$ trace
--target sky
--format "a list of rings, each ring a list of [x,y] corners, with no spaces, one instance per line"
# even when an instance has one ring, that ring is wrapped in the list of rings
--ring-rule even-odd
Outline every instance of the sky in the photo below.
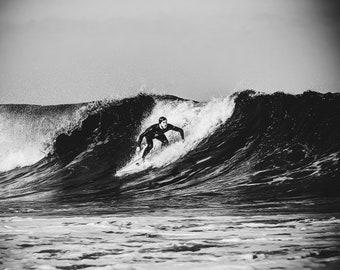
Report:
[[[337,0],[0,0],[0,103],[56,104],[73,103],[128,96],[143,91],[164,94],[171,94],[186,98],[204,101],[216,97],[225,96],[239,90],[252,89],[269,93],[280,91],[296,94],[309,89],[321,92],[340,92],[340,57],[339,53],[340,17]]]

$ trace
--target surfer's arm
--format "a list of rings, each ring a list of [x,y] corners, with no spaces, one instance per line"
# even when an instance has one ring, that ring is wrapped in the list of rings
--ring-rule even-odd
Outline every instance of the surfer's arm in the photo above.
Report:
[[[143,139],[153,128],[153,126],[151,126],[145,130],[139,137],[137,144],[138,147],[141,147],[141,144]]]
[[[184,140],[184,133],[183,129],[172,125],[170,126],[171,128],[171,130],[178,132],[179,132],[183,140]]]
[[[141,147],[141,143],[146,133],[146,131],[144,131],[139,137],[137,144],[137,147],[141,148],[139,147]]]

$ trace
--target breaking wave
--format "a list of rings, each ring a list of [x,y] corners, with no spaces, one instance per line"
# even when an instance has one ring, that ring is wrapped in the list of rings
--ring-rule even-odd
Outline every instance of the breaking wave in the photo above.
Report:
[[[132,200],[149,201],[169,199],[173,202],[207,196],[222,198],[226,202],[265,200],[301,196],[339,196],[340,122],[340,95],[332,93],[323,94],[309,91],[299,95],[292,95],[283,93],[265,94],[247,90],[228,97],[215,99],[208,102],[198,102],[167,95],[162,96],[142,94],[131,98],[83,104],[51,106],[13,105],[0,105],[1,129],[0,183],[2,188],[1,199],[9,201],[79,202],[106,201],[114,202]],[[184,129],[186,138],[183,142],[176,133],[171,131],[166,134],[171,144],[162,150],[156,140],[154,150],[148,157],[148,165],[131,173],[119,174],[120,170],[136,157],[136,141],[139,134],[163,115],[167,117],[169,122]]]

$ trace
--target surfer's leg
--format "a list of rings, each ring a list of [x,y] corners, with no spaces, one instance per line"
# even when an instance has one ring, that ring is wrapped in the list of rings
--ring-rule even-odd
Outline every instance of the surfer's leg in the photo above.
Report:
[[[153,147],[153,142],[152,138],[150,138],[146,137],[147,145],[147,146],[144,151],[142,157],[143,161],[145,159],[146,155],[150,152]]]
[[[162,145],[162,147],[168,145],[169,143],[169,142],[166,136],[164,134],[156,138],[160,141],[161,141]]]

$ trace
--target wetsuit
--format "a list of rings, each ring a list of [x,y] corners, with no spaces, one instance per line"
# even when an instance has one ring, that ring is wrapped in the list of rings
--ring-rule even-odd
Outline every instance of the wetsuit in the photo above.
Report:
[[[138,142],[138,146],[141,147],[141,143],[144,137],[146,138],[147,146],[144,151],[142,157],[144,159],[146,155],[150,152],[153,147],[153,139],[157,139],[162,142],[162,146],[166,145],[169,143],[166,136],[165,137],[164,133],[170,130],[176,131],[180,133],[183,140],[184,138],[184,134],[183,129],[180,128],[167,123],[167,127],[163,129],[160,128],[159,124],[154,124],[145,130],[139,137]]]

